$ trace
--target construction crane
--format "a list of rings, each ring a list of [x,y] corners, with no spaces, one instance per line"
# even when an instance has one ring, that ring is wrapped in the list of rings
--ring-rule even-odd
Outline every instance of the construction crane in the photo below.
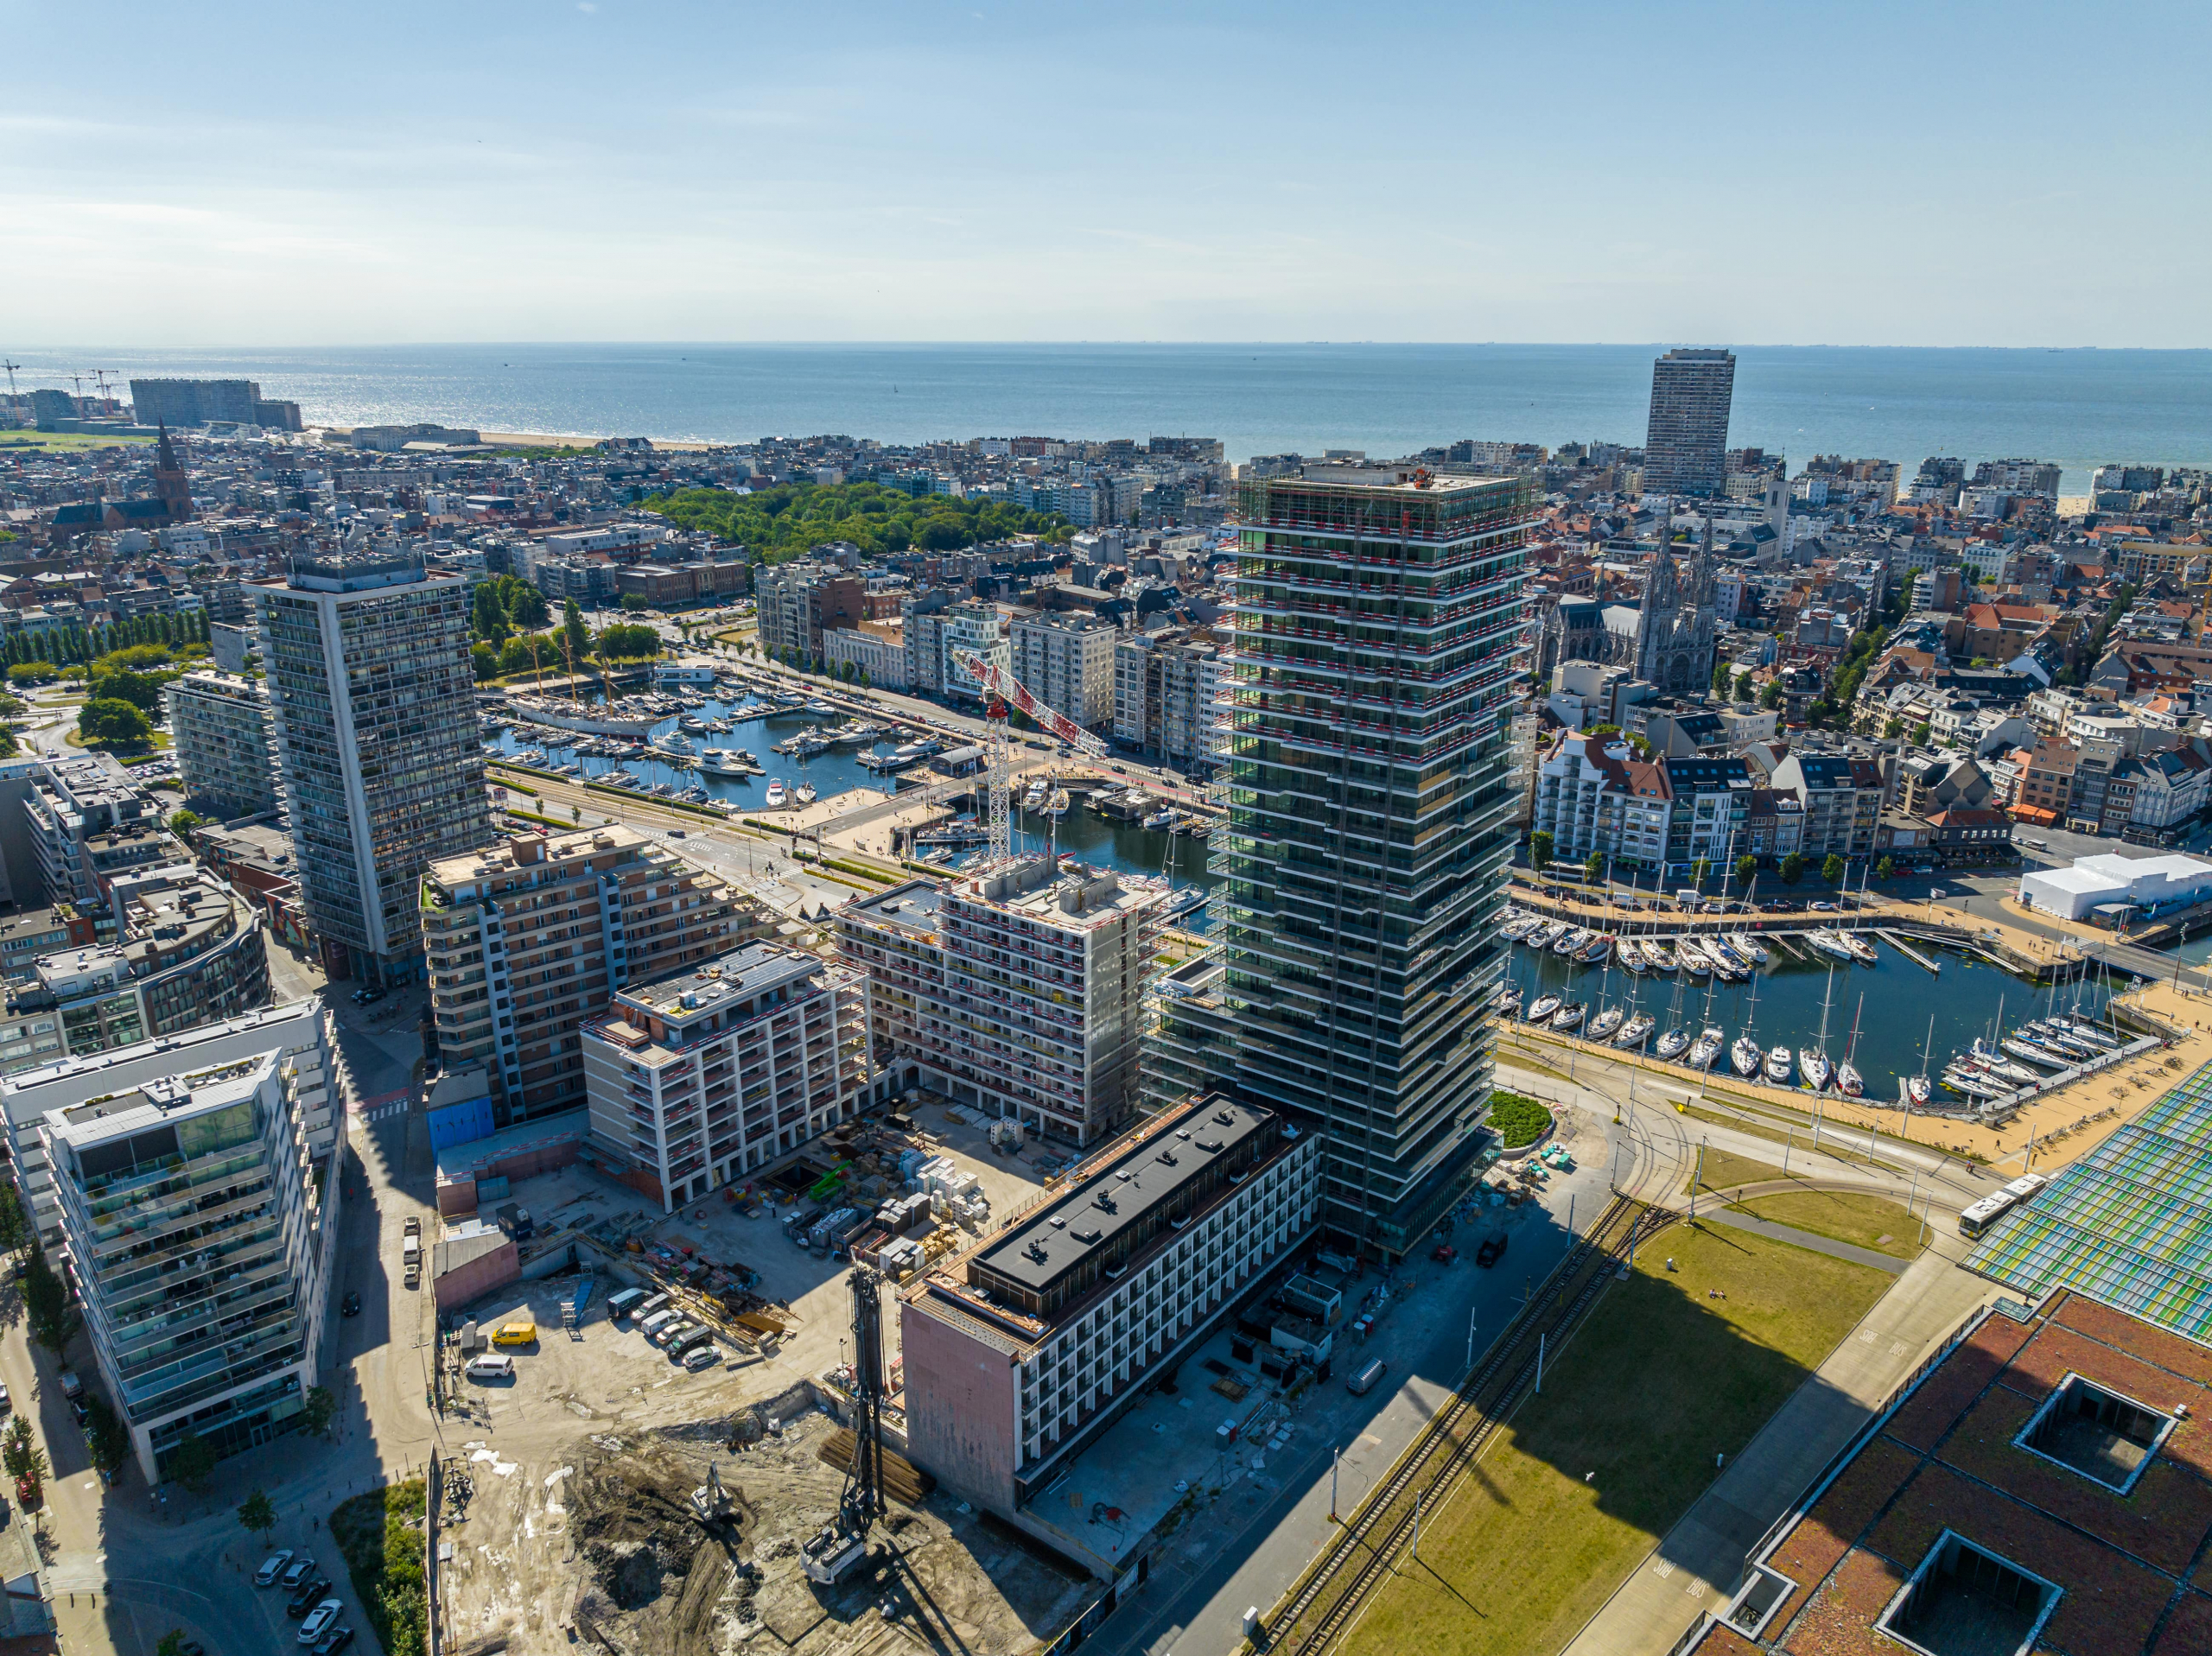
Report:
[[[1105,745],[1083,727],[1036,698],[1011,675],[972,650],[955,650],[952,659],[986,693],[987,820],[991,861],[1004,862],[1011,854],[1012,810],[1011,797],[1013,762],[1007,707],[1009,703],[1066,744],[1092,758],[1105,756]]]
[[[9,420],[11,427],[19,417],[16,412],[17,396],[15,372],[22,365],[0,358],[0,368],[4,368],[8,377],[9,387]]]
[[[871,1525],[883,1515],[881,1414],[886,1395],[879,1272],[857,1265],[849,1276],[853,1307],[852,1331],[855,1341],[853,1425],[855,1443],[837,1516],[803,1546],[804,1570],[810,1580],[823,1585],[834,1585],[866,1556]]]

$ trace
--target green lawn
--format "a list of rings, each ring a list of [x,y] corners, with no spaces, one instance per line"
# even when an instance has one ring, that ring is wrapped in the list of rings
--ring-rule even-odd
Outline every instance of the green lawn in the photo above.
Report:
[[[22,447],[47,453],[54,453],[147,444],[157,440],[145,437],[99,435],[79,433],[41,433],[31,429],[0,430],[0,449]]]
[[[1703,1149],[1701,1189],[1714,1190],[1730,1189],[1745,1183],[1801,1176],[1794,1172],[1786,1176],[1778,1163],[1771,1164],[1707,1145]],[[1688,1151],[1692,1160],[1685,1171],[1683,1188],[1686,1193],[1699,1171],[1698,1147],[1693,1145]]]
[[[1714,1455],[1735,1455],[1892,1282],[1888,1274],[1739,1233],[1675,1227],[1648,1245],[1629,1281],[1609,1289],[1573,1342],[1547,1369],[1543,1395],[1528,1400],[1442,1509],[1424,1519],[1420,1564],[1405,1565],[1370,1605],[1344,1646],[1354,1656],[1546,1656],[1560,1649],[1715,1475]]]
[[[1736,1210],[1837,1240],[1909,1260],[1920,1252],[1921,1220],[1899,1204],[1878,1196],[1858,1193],[1809,1190],[1757,1197],[1734,1205]]]

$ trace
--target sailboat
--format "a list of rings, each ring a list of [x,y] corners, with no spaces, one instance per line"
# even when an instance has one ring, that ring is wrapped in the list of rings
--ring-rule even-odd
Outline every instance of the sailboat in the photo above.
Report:
[[[1669,1014],[1668,1026],[1659,1037],[1654,1050],[1660,1058],[1670,1061],[1681,1055],[1690,1042],[1689,1033],[1681,1025],[1683,981],[1677,978]]]
[[[1831,1006],[1834,968],[1829,969],[1827,991],[1824,995],[1822,1020],[1817,1048],[1800,1054],[1800,1065],[1807,1083],[1816,1092],[1824,1090],[1833,1075],[1833,1066],[1825,1051],[1829,1013]]]
[[[1923,1063],[1918,1075],[1904,1078],[1908,1117],[1912,1107],[1926,1107],[1932,1094],[1929,1075],[1934,1018],[1931,1013],[1928,1033],[1923,1046]]]
[[[1863,1012],[1864,995],[1862,992],[1854,1017],[1854,1021],[1845,1058],[1838,1067],[1837,1080],[1840,1088],[1847,1096],[1856,1098],[1863,1094],[1863,1079],[1853,1063]]]
[[[1744,1030],[1730,1050],[1731,1063],[1738,1075],[1747,1080],[1757,1079],[1764,1056],[1760,1048],[1752,1037],[1751,1030],[1755,1021],[1758,984],[1758,978],[1754,974],[1746,1014],[1746,1023]]]

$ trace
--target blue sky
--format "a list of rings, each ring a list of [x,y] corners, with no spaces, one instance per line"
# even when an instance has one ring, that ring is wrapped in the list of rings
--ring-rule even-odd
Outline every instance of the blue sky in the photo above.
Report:
[[[0,1],[9,75],[0,102],[0,347],[89,341],[162,345],[461,340],[827,339],[1723,340],[1758,343],[2212,346],[2212,167],[2200,99],[2212,8],[2189,6],[1612,4],[1356,7],[644,4],[631,0],[162,6]]]

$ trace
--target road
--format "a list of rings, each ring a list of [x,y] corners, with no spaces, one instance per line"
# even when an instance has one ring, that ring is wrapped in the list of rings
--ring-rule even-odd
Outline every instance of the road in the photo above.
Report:
[[[365,1124],[357,1112],[340,1156],[341,1231],[322,1381],[340,1401],[332,1438],[319,1442],[295,1433],[224,1461],[208,1490],[197,1496],[173,1486],[151,1494],[132,1462],[105,1495],[88,1469],[83,1442],[60,1400],[54,1358],[29,1346],[17,1311],[0,1338],[0,1369],[21,1411],[34,1419],[55,1471],[39,1525],[51,1548],[50,1584],[67,1649],[148,1656],[173,1627],[223,1653],[297,1648],[280,1592],[255,1590],[250,1572],[268,1549],[288,1546],[312,1551],[334,1581],[365,1651],[376,1646],[322,1523],[337,1501],[422,1465],[438,1440],[423,1399],[433,1318],[427,1294],[403,1288],[397,1262],[401,1221],[409,1213],[429,1215],[432,1179],[426,1128],[410,1095],[419,999],[396,997],[366,1011],[339,1001],[340,1052],[350,1101],[404,1102],[410,1107]],[[265,1545],[253,1542],[236,1522],[235,1507],[257,1488],[276,1503],[281,1521]],[[313,967],[278,949],[271,958],[278,997],[323,991]],[[350,1291],[363,1294],[363,1314],[340,1319],[334,1306]],[[89,1375],[93,1366],[81,1335],[68,1350],[72,1365]]]

